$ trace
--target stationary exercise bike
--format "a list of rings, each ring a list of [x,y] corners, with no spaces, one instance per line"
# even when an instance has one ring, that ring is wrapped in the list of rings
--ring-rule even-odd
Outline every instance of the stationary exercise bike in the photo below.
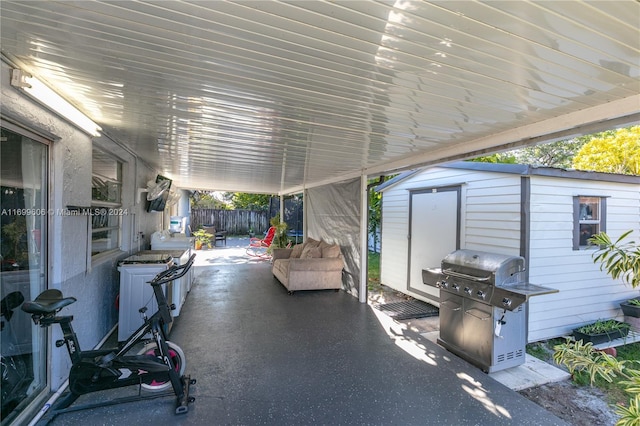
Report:
[[[146,315],[147,308],[143,307],[139,310],[144,322],[119,348],[84,351],[80,349],[77,337],[71,325],[73,316],[55,316],[60,310],[76,301],[73,297],[64,297],[60,291],[55,289],[45,290],[33,301],[23,302],[21,309],[31,315],[34,323],[47,328],[55,323],[60,324],[65,337],[55,343],[58,348],[66,344],[72,363],[69,378],[69,387],[41,420],[45,425],[57,415],[65,412],[173,395],[177,397],[176,414],[188,413],[188,404],[196,400],[189,395],[189,387],[197,382],[185,375],[186,361],[182,348],[167,340],[165,329],[173,320],[161,285],[184,276],[194,262],[195,254],[183,265],[174,265],[158,274],[148,283],[152,286],[159,310],[150,317]],[[79,396],[93,392],[134,385],[140,386],[136,396],[117,398],[103,402],[75,407],[69,407]],[[149,333],[152,338],[134,355],[127,354],[135,347],[144,342]],[[141,390],[152,391],[145,393]]]

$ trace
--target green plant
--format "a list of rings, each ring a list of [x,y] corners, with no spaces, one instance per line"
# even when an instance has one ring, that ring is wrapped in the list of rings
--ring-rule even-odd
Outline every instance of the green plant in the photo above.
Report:
[[[630,305],[639,306],[640,306],[640,299],[630,299],[626,302],[629,303]]]
[[[279,213],[270,220],[271,226],[275,227],[275,232],[274,237],[270,246],[267,251],[270,253],[274,248],[285,248],[289,243],[288,235],[287,234],[288,226],[286,222],[281,222]]]
[[[542,341],[534,342],[527,344],[525,349],[527,354],[531,355],[543,361],[551,363],[555,345],[564,342],[565,338],[556,338]]]
[[[4,254],[6,258],[13,258],[18,261],[23,260],[27,258],[27,253],[26,246],[22,247],[21,240],[26,239],[27,231],[26,218],[23,216],[17,216],[13,222],[6,224],[2,226],[2,233],[11,244],[12,251]]]
[[[543,359],[546,355],[546,351],[542,344],[541,344],[537,342],[536,343],[527,345],[526,348],[526,353],[535,357],[539,359]]]
[[[214,235],[205,231],[204,229],[199,229],[192,233],[198,243],[199,241],[202,245],[206,245],[211,248],[211,242]]]
[[[368,254],[368,263],[367,261],[368,269],[368,290],[372,291],[379,289],[381,285],[380,280],[380,255],[381,254],[369,251]]]
[[[629,329],[631,325],[611,319],[607,320],[603,320],[599,319],[596,322],[579,327],[577,331],[581,333],[590,335],[607,333],[620,330]]]
[[[565,365],[573,377],[583,374],[587,374],[592,386],[598,377],[609,383],[617,382],[624,390],[630,399],[628,405],[616,404],[616,414],[620,417],[615,426],[628,426],[640,424],[640,369],[639,371],[640,361],[636,360],[619,360],[604,352],[595,350],[590,342],[574,341],[568,339],[563,343],[555,346],[553,358],[556,363]]]
[[[614,243],[604,231],[594,235],[589,239],[589,243],[600,247],[593,255],[594,264],[600,262],[600,269],[605,270],[613,279],[621,279],[623,283],[631,285],[632,289],[640,286],[640,247],[633,241],[624,241],[633,231],[631,230],[623,233]]]

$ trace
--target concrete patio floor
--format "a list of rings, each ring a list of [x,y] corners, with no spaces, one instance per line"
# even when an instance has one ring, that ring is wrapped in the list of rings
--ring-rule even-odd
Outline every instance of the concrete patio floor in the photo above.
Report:
[[[244,254],[245,241],[229,238],[226,246],[197,252],[195,268],[196,281],[179,316],[175,321],[170,338],[184,349],[187,359],[187,373],[198,380],[192,391],[195,401],[186,415],[174,416],[174,398],[163,398],[63,414],[50,423],[54,425],[90,424],[95,425],[147,424],[162,425],[310,425],[366,424],[385,425],[564,425],[563,421],[439,346],[404,324],[397,322],[346,293],[330,291],[298,292],[291,296],[273,277],[268,262],[250,259]],[[79,403],[95,401],[98,395],[81,397]]]

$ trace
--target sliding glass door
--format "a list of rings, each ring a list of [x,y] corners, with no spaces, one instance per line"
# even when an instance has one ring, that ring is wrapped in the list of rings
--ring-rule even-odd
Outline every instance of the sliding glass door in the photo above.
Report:
[[[48,206],[48,165],[49,145],[35,135],[25,136],[29,133],[2,122],[0,141],[0,257],[0,296],[1,316],[0,320],[1,380],[1,425],[12,422],[47,387],[46,358],[46,330],[34,325],[30,317],[20,309],[22,301],[34,299],[47,286],[47,226],[49,213]]]

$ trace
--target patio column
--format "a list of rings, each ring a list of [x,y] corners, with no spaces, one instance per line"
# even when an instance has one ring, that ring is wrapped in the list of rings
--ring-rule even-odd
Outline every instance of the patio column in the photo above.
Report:
[[[284,210],[284,195],[280,194],[279,197],[280,204],[279,209],[280,221],[281,223],[285,221]]]
[[[360,247],[361,251],[360,258],[360,279],[358,295],[360,303],[366,303],[368,297],[367,293],[368,275],[368,203],[368,197],[367,176],[362,173],[361,177],[360,194],[361,192],[360,236]]]

